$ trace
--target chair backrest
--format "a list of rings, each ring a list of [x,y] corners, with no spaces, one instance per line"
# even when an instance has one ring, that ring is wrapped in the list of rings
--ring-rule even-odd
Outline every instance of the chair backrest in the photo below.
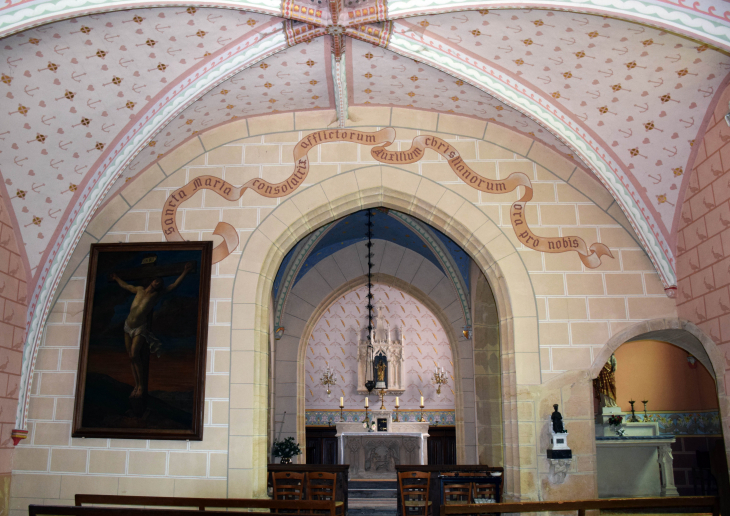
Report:
[[[444,504],[467,504],[471,503],[471,492],[472,484],[470,483],[459,484],[451,483],[444,483],[443,498]]]
[[[273,500],[304,500],[304,489],[306,473],[284,472],[272,472]]]
[[[336,483],[337,473],[316,472],[309,472],[307,475],[307,498],[310,500],[335,500],[336,488]]]
[[[401,503],[404,515],[416,515],[427,516],[429,507],[430,472],[406,471],[408,472],[398,472],[398,479],[401,495]]]
[[[499,500],[498,494],[498,484],[488,483],[481,484],[476,481],[473,485],[473,500],[480,499],[490,499]]]

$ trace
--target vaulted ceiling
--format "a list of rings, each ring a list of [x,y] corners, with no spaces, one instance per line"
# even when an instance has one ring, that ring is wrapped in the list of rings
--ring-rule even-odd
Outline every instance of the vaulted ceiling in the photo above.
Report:
[[[385,105],[461,114],[498,123],[545,144],[592,173],[614,197],[633,226],[667,287],[676,285],[674,254],[677,221],[696,151],[693,143],[703,136],[706,122],[730,76],[730,15],[720,0],[702,0],[689,4],[667,0],[618,1],[555,0],[548,6],[531,1],[365,0],[128,1],[122,0],[8,0],[0,10],[2,49],[0,100],[6,121],[0,133],[0,169],[4,197],[9,200],[29,279],[29,342],[37,338],[56,285],[76,243],[96,209],[121,190],[125,183],[190,137],[231,120],[277,112],[334,109],[334,123],[347,124],[348,106]]]

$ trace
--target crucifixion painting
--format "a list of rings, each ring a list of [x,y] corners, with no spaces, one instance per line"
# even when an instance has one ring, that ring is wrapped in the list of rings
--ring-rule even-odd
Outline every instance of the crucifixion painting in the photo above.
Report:
[[[100,244],[92,246],[91,250],[83,324],[73,436],[177,439],[202,439],[203,394],[204,390],[207,326],[212,242],[185,242],[181,243],[127,244]]]

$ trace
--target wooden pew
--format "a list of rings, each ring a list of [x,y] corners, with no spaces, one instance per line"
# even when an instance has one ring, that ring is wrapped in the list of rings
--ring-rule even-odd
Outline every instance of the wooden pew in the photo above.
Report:
[[[688,496],[684,497],[629,498],[619,499],[595,499],[571,501],[514,502],[487,504],[465,505],[440,505],[440,516],[459,515],[476,515],[500,513],[512,513],[564,511],[577,511],[579,516],[584,516],[587,510],[645,509],[690,507],[710,509],[713,516],[720,516],[720,505],[719,498],[715,496]]]
[[[220,511],[207,511],[206,508],[239,509],[269,509],[283,511],[297,511],[299,515],[322,516],[322,512],[328,512],[330,516],[336,516],[336,501],[288,501],[265,499],[192,498],[178,497],[103,495],[77,494],[75,498],[75,506],[64,512],[42,512],[44,507],[55,507],[57,511],[63,506],[37,506],[37,514],[55,514],[64,515],[69,514],[83,516],[94,514],[102,514],[87,509],[109,509],[115,511],[107,513],[108,516],[123,516],[128,513],[118,511],[130,510],[134,511],[128,514],[144,514],[137,511],[152,510],[157,511],[162,509],[148,509],[152,507],[179,507],[187,509],[164,509],[165,510],[190,513],[190,508],[195,508],[209,515]],[[165,514],[154,512],[160,516],[175,516],[175,514]],[[99,507],[99,505],[111,506],[117,505],[126,507]],[[84,504],[95,504],[95,506],[84,506]]]

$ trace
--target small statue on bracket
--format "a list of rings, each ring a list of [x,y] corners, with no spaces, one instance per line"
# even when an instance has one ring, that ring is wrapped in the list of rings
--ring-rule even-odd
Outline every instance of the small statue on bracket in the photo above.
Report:
[[[551,432],[551,441],[549,449],[547,451],[547,457],[550,459],[568,459],[572,458],[572,452],[567,444],[567,437],[568,433],[564,426],[561,413],[558,410],[558,404],[553,404],[554,411],[551,415],[551,424],[550,428]]]
[[[564,483],[567,475],[572,463],[572,452],[567,443],[567,437],[568,433],[564,426],[562,416],[558,410],[559,404],[553,404],[554,411],[551,415],[551,422],[550,426],[551,434],[551,438],[550,445],[547,451],[547,457],[550,465],[549,476],[549,481],[554,484],[560,484]]]
[[[552,433],[567,433],[564,428],[561,414],[558,410],[558,404],[553,404],[554,411],[551,415],[552,429]]]

